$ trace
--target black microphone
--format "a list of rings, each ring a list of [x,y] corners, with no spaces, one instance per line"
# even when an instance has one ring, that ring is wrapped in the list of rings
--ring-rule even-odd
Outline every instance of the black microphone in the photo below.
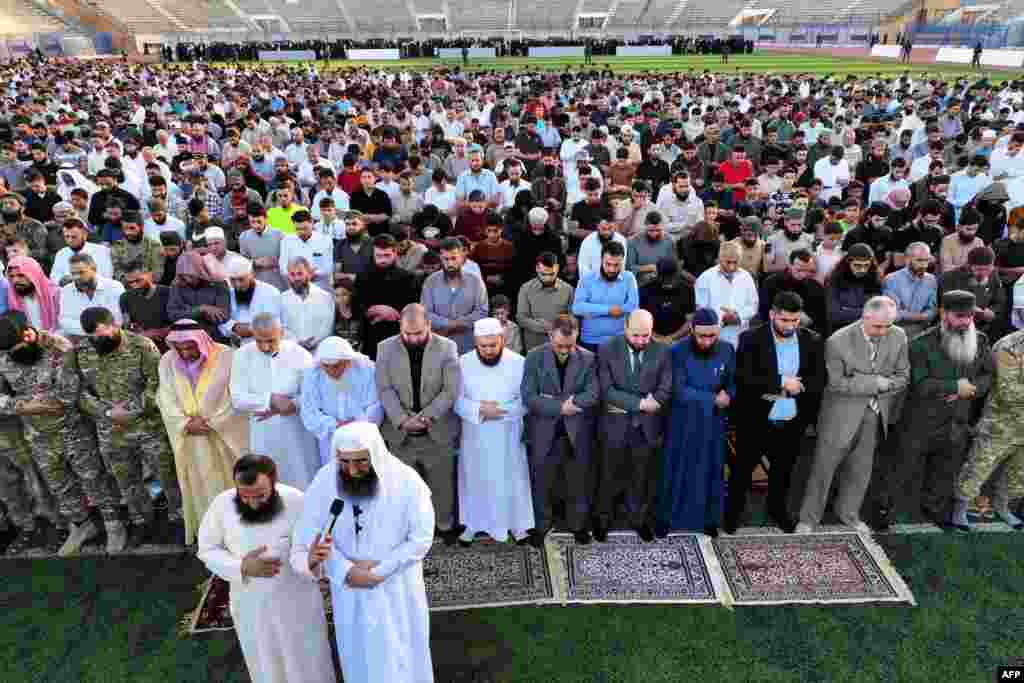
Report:
[[[325,535],[330,536],[333,532],[333,530],[338,518],[344,509],[344,501],[337,497],[333,502],[330,509],[330,513],[332,516],[331,522]]]

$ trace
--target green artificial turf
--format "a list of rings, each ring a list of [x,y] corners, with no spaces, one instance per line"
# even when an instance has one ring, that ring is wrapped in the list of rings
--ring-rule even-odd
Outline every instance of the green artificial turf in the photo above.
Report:
[[[987,682],[993,680],[997,665],[1024,661],[1020,643],[1023,534],[927,535],[880,536],[881,543],[915,594],[920,606],[876,605],[739,607],[732,611],[716,606],[598,606],[506,608],[432,614],[432,649],[438,682],[560,682],[803,681]],[[215,633],[182,639],[177,636],[179,618],[197,602],[194,588],[206,574],[194,557],[137,557],[3,561],[0,601],[0,682],[142,683],[231,683],[249,681],[233,633]]]
[[[686,72],[691,68],[698,73],[708,70],[714,72],[799,73],[830,74],[844,77],[848,74],[867,77],[880,73],[889,77],[909,72],[916,78],[925,73],[930,78],[954,79],[966,75],[980,78],[983,74],[993,81],[1001,81],[1013,75],[1007,71],[976,71],[961,65],[916,64],[905,65],[892,60],[879,60],[867,58],[835,57],[826,55],[790,54],[772,52],[763,52],[750,55],[731,56],[728,64],[722,64],[718,55],[692,55],[665,57],[594,57],[592,68],[602,69],[607,65],[618,73],[667,72]],[[543,70],[562,71],[567,67],[576,70],[583,66],[583,58],[532,58],[511,57],[492,60],[470,60],[469,70]],[[427,69],[438,66],[461,66],[461,60],[424,58],[395,61],[356,61],[336,60],[328,63],[333,70],[363,67],[390,69]],[[266,65],[299,67],[305,65],[293,62],[265,62]]]

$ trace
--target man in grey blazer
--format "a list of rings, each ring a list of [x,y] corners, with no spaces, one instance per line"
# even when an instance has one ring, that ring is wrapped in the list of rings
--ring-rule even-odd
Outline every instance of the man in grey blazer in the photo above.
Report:
[[[413,303],[402,309],[399,335],[387,338],[378,344],[375,377],[377,389],[386,417],[381,430],[391,452],[403,462],[417,470],[431,490],[437,526],[448,545],[453,544],[460,530],[454,527],[455,486],[456,480],[455,446],[460,422],[452,410],[459,391],[460,374],[456,342],[433,333],[425,309],[421,304]]]
[[[590,506],[588,485],[595,434],[595,416],[600,394],[595,355],[578,345],[578,326],[574,318],[559,318],[554,321],[548,343],[534,349],[527,354],[521,388],[522,398],[528,409],[526,424],[536,526],[531,535],[531,543],[536,547],[542,546],[544,537],[551,527],[550,493],[560,466],[564,466],[567,493],[566,516],[569,527],[574,533],[577,543],[588,544],[591,539],[587,524]]]
[[[645,542],[654,541],[653,519],[655,496],[652,457],[661,445],[672,392],[672,365],[668,346],[653,341],[653,315],[641,309],[631,313],[627,319],[624,334],[605,343],[598,349],[598,374],[603,410],[598,420],[601,445],[601,469],[596,498],[593,535],[600,542],[607,541],[607,532],[613,516],[615,498],[623,492],[630,525]]]
[[[861,320],[840,328],[827,340],[825,352],[828,377],[818,420],[816,453],[801,509],[796,533],[810,533],[821,520],[833,478],[838,470],[840,479],[834,509],[841,522],[862,533],[871,533],[866,524],[859,519],[859,513],[871,476],[875,451],[884,439],[889,426],[897,421],[898,401],[908,385],[910,373],[907,336],[903,330],[893,325],[898,313],[896,302],[885,296],[875,296],[865,304]]]

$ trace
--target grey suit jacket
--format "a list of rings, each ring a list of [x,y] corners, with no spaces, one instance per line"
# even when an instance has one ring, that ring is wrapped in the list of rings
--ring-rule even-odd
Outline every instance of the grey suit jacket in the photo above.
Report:
[[[527,354],[521,387],[522,399],[528,410],[526,424],[531,454],[535,457],[544,457],[550,452],[555,440],[559,421],[564,420],[566,431],[579,459],[590,458],[594,439],[596,409],[599,401],[599,384],[597,376],[595,354],[579,346],[571,355],[566,370],[565,390],[563,390],[550,344],[545,344],[532,350]],[[574,403],[584,411],[577,415],[566,417],[561,416],[561,405],[570,395],[574,397]]]
[[[459,434],[459,421],[452,409],[459,391],[460,373],[456,344],[451,340],[432,333],[424,352],[420,386],[421,415],[434,419],[429,431],[430,438],[439,445],[453,447]],[[375,377],[377,389],[387,417],[382,426],[382,435],[390,445],[401,445],[409,435],[398,427],[413,414],[413,396],[409,355],[400,337],[396,335],[383,340],[378,346]]]
[[[655,445],[664,433],[665,422],[670,406],[672,387],[672,367],[669,347],[652,341],[643,352],[643,360],[639,373],[633,374],[630,369],[625,337],[620,335],[603,344],[598,351],[598,373],[603,411],[599,419],[600,432],[606,448],[622,448],[626,446],[627,427],[636,424],[643,430],[649,445]],[[640,400],[650,394],[663,406],[658,414],[642,413],[639,408]],[[625,414],[617,412],[624,409]]]
[[[910,372],[907,336],[901,328],[893,326],[887,336],[880,341],[877,359],[872,363],[870,349],[860,321],[838,329],[826,342],[825,355],[828,379],[823,397],[818,426],[818,438],[825,444],[838,448],[848,447],[855,435],[870,401],[876,398],[885,431],[897,421],[900,401],[909,383]],[[892,381],[891,389],[881,394],[877,390],[879,377],[884,377]]]

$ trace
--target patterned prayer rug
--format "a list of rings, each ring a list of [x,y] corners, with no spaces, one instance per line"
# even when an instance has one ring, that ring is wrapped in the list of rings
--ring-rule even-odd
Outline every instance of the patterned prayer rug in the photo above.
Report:
[[[904,602],[916,604],[911,592],[879,546],[869,538],[853,532],[837,532],[802,535],[785,534],[765,535],[721,536],[714,541],[713,546],[730,592],[728,602],[740,605],[799,603],[839,603]]]
[[[530,546],[478,541],[468,548],[448,547],[437,541],[424,560],[424,579],[431,612],[525,604],[540,604],[553,601],[553,585],[543,551]],[[188,635],[212,631],[233,630],[233,623],[229,608],[230,592],[229,584],[215,575],[198,587],[201,595],[198,607],[182,619],[182,633]],[[325,580],[321,584],[329,627],[333,628],[332,611],[329,585]]]
[[[571,534],[556,533],[548,535],[547,550],[552,576],[556,577],[556,601],[563,604],[574,603],[718,603],[722,594],[720,572],[705,560],[714,561],[714,553],[708,545],[708,538],[692,534],[673,534],[646,544],[633,532],[612,532],[605,543],[593,542],[587,545],[576,545]]]

